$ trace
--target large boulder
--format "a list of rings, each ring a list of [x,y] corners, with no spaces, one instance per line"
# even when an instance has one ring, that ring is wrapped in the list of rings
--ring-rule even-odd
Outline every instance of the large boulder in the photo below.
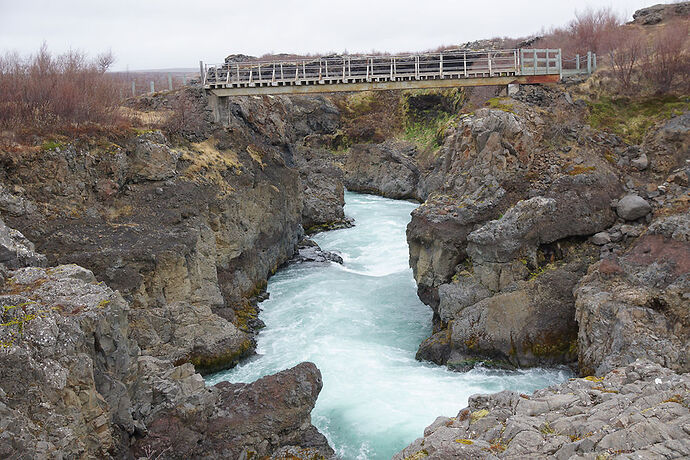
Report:
[[[690,439],[687,432],[687,425],[690,420],[690,374],[679,375],[656,364],[641,360],[621,368],[616,369],[601,378],[572,379],[568,382],[541,390],[529,395],[507,391],[486,395],[474,395],[469,398],[468,407],[463,409],[454,417],[440,417],[424,431],[424,435],[394,456],[394,460],[418,458],[440,459],[459,458],[487,459],[548,458],[564,459],[581,458],[607,458],[613,451],[618,458],[687,458],[690,454]]]
[[[208,305],[194,305],[184,302],[176,302],[164,306],[145,309],[132,309],[130,313],[131,329],[131,336],[136,339],[144,354],[166,359],[177,364],[189,362],[194,364],[197,372],[208,373],[232,367],[251,352],[253,345],[251,337],[233,324],[214,314]]]
[[[139,457],[152,453],[174,459],[209,457],[245,458],[269,456],[287,447],[298,446],[307,458],[321,458],[334,454],[325,437],[311,424],[310,412],[322,387],[321,374],[313,363],[302,363],[292,368],[260,379],[250,384],[219,383],[207,391],[212,392],[213,406],[200,410],[192,406],[175,409],[166,414],[157,414],[148,425],[148,432],[132,446],[132,452]]]
[[[617,204],[616,209],[618,216],[626,220],[631,221],[638,219],[645,216],[651,212],[651,206],[645,199],[637,195],[631,194],[620,199]]]

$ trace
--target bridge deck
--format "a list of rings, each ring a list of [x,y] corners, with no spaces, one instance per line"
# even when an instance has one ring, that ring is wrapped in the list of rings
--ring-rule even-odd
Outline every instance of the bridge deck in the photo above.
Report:
[[[560,49],[514,49],[510,50],[488,50],[484,51],[452,50],[436,53],[401,55],[358,56],[342,55],[319,58],[266,61],[228,62],[219,65],[201,66],[204,87],[218,96],[265,94],[289,94],[392,89],[435,88],[467,86],[502,85],[513,83],[541,83],[558,81],[563,73],[584,72],[591,69],[590,65],[581,72],[578,58],[577,69],[563,69],[563,62]]]

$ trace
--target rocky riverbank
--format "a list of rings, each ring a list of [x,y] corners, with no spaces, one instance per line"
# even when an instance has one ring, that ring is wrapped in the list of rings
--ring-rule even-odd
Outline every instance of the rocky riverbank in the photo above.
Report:
[[[313,364],[304,364],[249,385],[222,384],[207,389],[199,373],[229,368],[254,351],[254,335],[261,326],[257,305],[269,276],[295,255],[305,231],[344,225],[342,172],[319,158],[325,154],[301,141],[309,135],[329,135],[334,109],[326,99],[241,99],[232,103],[232,114],[223,126],[207,119],[184,138],[169,139],[159,131],[140,131],[107,138],[90,138],[69,142],[46,142],[41,146],[0,154],[0,214],[14,230],[0,222],[0,256],[2,323],[0,330],[2,370],[0,402],[3,412],[1,457],[12,457],[18,451],[30,456],[187,458],[191,456],[296,455],[328,457],[333,453],[324,437],[310,424],[310,414],[322,385],[320,374]],[[303,260],[335,258],[304,243]],[[206,99],[192,90],[199,113],[205,113]]]
[[[0,456],[13,459],[17,453],[33,458],[46,457],[184,458],[225,455],[236,457],[253,454],[282,456],[281,452],[300,452],[305,455],[332,455],[326,439],[310,424],[310,414],[322,385],[320,373],[312,363],[305,363],[248,385],[221,384],[208,388],[192,364],[175,365],[172,358],[182,350],[198,353],[208,350],[233,350],[236,331],[229,323],[204,319],[213,315],[208,308],[178,305],[168,311],[178,314],[167,320],[168,337],[161,337],[158,357],[139,345],[146,343],[131,326],[141,320],[141,314],[117,292],[97,280],[92,272],[77,265],[63,265],[47,268],[25,265],[33,263],[44,264],[45,260],[19,232],[10,230],[2,224],[1,240],[3,267],[0,288],[1,325],[0,330],[0,411]],[[206,332],[192,338],[180,330],[200,328]]]
[[[660,365],[641,360],[614,370],[599,378],[593,377],[577,379],[527,395],[506,391],[490,395],[475,395],[469,398],[469,406],[463,409],[454,417],[440,417],[424,431],[424,435],[395,456],[393,460],[466,458],[487,459],[507,458],[556,459],[589,458],[685,458],[690,456],[690,377],[687,373],[680,375]]]

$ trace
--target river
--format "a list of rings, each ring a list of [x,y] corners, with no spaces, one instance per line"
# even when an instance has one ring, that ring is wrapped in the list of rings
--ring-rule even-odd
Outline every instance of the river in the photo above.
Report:
[[[571,376],[566,369],[535,369],[512,372],[477,369],[463,373],[450,372],[444,368],[414,360],[418,344],[431,333],[431,309],[418,301],[412,270],[408,266],[408,249],[405,234],[411,211],[418,205],[413,203],[347,192],[345,213],[355,219],[355,227],[322,233],[313,238],[323,249],[339,253],[344,258],[344,265],[292,265],[279,271],[268,283],[270,298],[261,304],[261,319],[267,324],[258,337],[257,357],[231,370],[207,377],[208,385],[222,381],[249,382],[291,367],[303,361],[313,361],[322,372],[324,385],[312,414],[312,422],[327,438],[342,459],[387,459],[421,435],[438,415],[455,416],[472,394],[510,390],[526,392],[564,381]]]

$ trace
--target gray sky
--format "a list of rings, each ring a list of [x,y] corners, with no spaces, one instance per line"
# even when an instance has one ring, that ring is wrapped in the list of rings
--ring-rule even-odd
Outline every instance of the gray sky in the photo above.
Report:
[[[498,36],[526,36],[555,25],[563,25],[573,17],[576,9],[611,7],[630,18],[634,10],[660,2],[652,0],[455,0],[394,0],[388,1],[360,0],[243,0],[0,0],[0,53],[16,50],[23,54],[34,53],[45,39],[51,51],[62,52],[71,48],[81,50],[93,55],[111,49],[117,58],[113,70],[197,67],[199,59],[211,63],[221,62],[226,55],[233,53],[259,55],[269,52],[325,52],[414,51]]]

